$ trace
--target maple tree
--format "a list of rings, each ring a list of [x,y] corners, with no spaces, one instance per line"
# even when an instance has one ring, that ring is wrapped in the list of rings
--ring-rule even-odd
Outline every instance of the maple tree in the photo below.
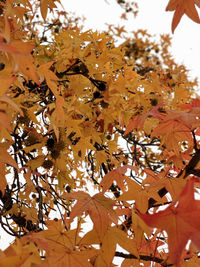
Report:
[[[197,80],[191,81],[185,67],[176,63],[168,50],[170,43],[170,35],[161,35],[158,43],[145,31],[139,30],[133,33],[131,38],[126,36],[124,27],[109,25],[107,32],[101,33],[83,30],[81,19],[75,18],[58,6],[61,2],[53,0],[30,1],[26,0],[0,0],[0,81],[1,85],[0,98],[0,172],[1,176],[0,185],[0,223],[3,230],[16,239],[6,250],[0,252],[0,266],[114,266],[113,259],[118,257],[123,259],[121,266],[199,266],[200,235],[199,222],[200,200],[195,199],[195,193],[198,194],[200,171],[200,100],[196,92]],[[199,1],[170,0],[166,10],[175,11],[172,26],[173,32],[184,13],[196,22],[200,21],[194,5],[199,6]],[[137,5],[117,0],[125,11],[121,18],[126,19],[126,13],[131,12],[137,15]],[[119,250],[119,246],[124,249],[124,253]],[[120,39],[120,44],[114,41]]]

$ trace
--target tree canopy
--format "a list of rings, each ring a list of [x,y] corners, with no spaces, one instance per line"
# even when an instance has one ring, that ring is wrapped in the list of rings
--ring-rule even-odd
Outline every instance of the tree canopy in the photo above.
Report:
[[[1,0],[0,15],[0,154],[0,223],[3,230],[16,239],[6,250],[0,252],[0,266],[44,266],[99,267],[114,266],[113,259],[122,258],[122,267],[135,266],[199,266],[200,234],[200,200],[195,198],[200,186],[200,100],[196,90],[197,81],[189,79],[185,66],[176,64],[169,50],[171,39],[169,35],[161,35],[158,42],[145,30],[139,30],[133,33],[131,38],[125,36],[123,27],[110,25],[107,32],[84,31],[82,21],[63,10],[59,0]],[[172,27],[173,33],[184,13],[199,24],[199,18],[195,5],[199,6],[199,1],[170,0],[166,10],[174,12]],[[125,12],[122,17],[125,18],[127,12],[137,13],[137,4],[118,0]]]

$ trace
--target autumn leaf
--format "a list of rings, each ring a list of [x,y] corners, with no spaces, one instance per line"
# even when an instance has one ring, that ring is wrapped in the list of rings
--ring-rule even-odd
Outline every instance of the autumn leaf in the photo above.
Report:
[[[182,0],[170,0],[166,8],[166,11],[175,11],[172,23],[172,33],[174,33],[175,28],[176,28],[180,21],[183,15],[185,14],[191,19],[197,23],[200,23],[200,21],[198,13],[196,9],[196,4],[199,8],[200,5],[198,1],[199,0],[186,0],[188,1]]]
[[[31,234],[23,239],[25,240],[23,241],[30,240],[36,243],[41,249],[45,249],[47,252],[47,262],[43,264],[46,266],[52,267],[56,265],[60,267],[65,266],[73,267],[75,266],[80,267],[84,266],[89,267],[93,266],[89,263],[88,259],[97,254],[96,250],[91,248],[87,249],[77,250],[76,245],[79,241],[80,238],[76,229],[67,231],[63,224],[61,220],[55,221],[48,221],[48,230],[43,231],[35,234]]]
[[[28,244],[23,244],[18,238],[18,240],[4,251],[4,255],[1,254],[0,258],[1,264],[2,267],[11,266],[25,266],[29,267],[33,266],[33,265],[37,267],[41,266],[42,262],[42,261],[38,252],[38,250],[36,246],[32,243]]]
[[[8,150],[9,145],[5,145],[1,144],[0,147],[0,177],[0,189],[3,194],[7,185],[6,173],[5,166],[6,164],[11,166],[15,168],[17,170],[19,170],[19,168],[16,162],[11,156],[8,152],[7,150]]]
[[[58,96],[58,90],[57,86],[55,82],[56,80],[57,82],[58,78],[55,74],[54,72],[49,69],[53,63],[52,61],[41,65],[38,69],[37,71],[39,75],[40,79],[39,77],[40,83],[41,83],[46,79],[48,85],[51,90],[55,96]]]
[[[19,170],[19,168],[16,162],[11,156],[8,152],[8,146],[1,144],[0,147],[0,179],[0,188],[1,192],[5,192],[4,191],[7,185],[6,173],[5,166],[7,164],[14,167],[17,170]]]
[[[7,78],[1,77],[0,76],[0,81],[1,87],[0,96],[3,96],[7,91],[13,82],[15,81],[16,77]]]
[[[148,255],[152,253],[153,250],[154,253],[154,257],[160,257],[158,248],[163,245],[164,245],[164,242],[160,240],[159,239],[157,233],[154,233],[154,234],[151,238],[144,240],[142,240],[141,244],[140,242],[139,252],[143,255]]]
[[[41,155],[41,156],[36,157],[36,158],[29,161],[27,165],[31,167],[32,170],[34,170],[39,167],[41,166],[45,159],[45,157]]]
[[[16,169],[20,169],[19,168],[16,162],[11,156],[8,152],[7,149],[8,151],[8,145],[5,145],[1,144],[0,147],[0,162],[7,164],[16,168]]]
[[[177,120],[171,120],[169,119],[160,123],[153,131],[151,135],[153,137],[160,135],[163,135],[165,139],[164,138],[164,143],[168,148],[169,151],[172,150],[174,151],[176,155],[179,155],[181,149],[180,148],[180,143],[185,141],[188,142],[188,145],[191,146],[193,142],[192,136],[189,128],[182,123]]]
[[[18,106],[12,99],[5,95],[1,96],[0,97],[0,102],[3,102],[8,104],[16,110],[19,114],[23,116],[23,112],[22,111]]]
[[[143,220],[138,216],[137,212],[133,209],[132,210],[132,215],[131,213],[132,223],[132,228],[135,234],[135,241],[137,245],[137,247],[140,247],[142,242],[144,241],[144,232],[149,237],[151,233],[151,232],[149,228]]]
[[[46,18],[48,9],[50,9],[52,11],[55,7],[56,9],[56,5],[55,2],[59,2],[59,0],[41,0],[40,3],[40,8],[43,19],[45,22]]]
[[[33,58],[30,53],[36,47],[30,43],[17,40],[18,41],[13,41],[10,43],[0,42],[0,51],[11,54],[12,57],[14,61],[15,65],[13,72],[20,71],[28,77],[38,84],[39,84],[38,78],[36,74],[36,69],[34,65]]]
[[[10,124],[9,118],[5,111],[3,110],[1,110],[0,113],[0,130],[4,128],[8,131],[10,132],[14,131],[13,130]]]
[[[125,175],[126,172],[129,168],[136,172],[137,168],[137,167],[129,165],[125,165],[125,166],[117,168],[117,169],[111,171],[104,176],[100,184],[101,187],[102,185],[102,193],[105,193],[106,190],[110,188],[110,187],[114,180],[115,182],[116,180],[118,187],[119,185],[120,189],[124,190],[125,187],[124,180],[128,179],[127,178]]]
[[[95,262],[97,266],[110,266],[112,263],[115,254],[116,246],[117,244],[124,248],[124,249],[128,251],[136,256],[138,256],[137,246],[136,245],[135,240],[128,238],[126,234],[123,231],[116,227],[109,227],[104,236],[102,240],[103,241],[99,240],[97,232],[93,229],[93,230],[89,232],[81,239],[80,244],[84,245],[91,244],[97,244],[101,243],[102,245],[102,250],[101,254],[99,254]]]
[[[155,189],[148,186],[141,187],[136,181],[129,179],[127,179],[127,182],[128,190],[123,193],[118,199],[120,201],[129,201],[134,200],[135,202],[135,206],[142,212],[143,212],[147,211],[148,207],[148,201],[151,195],[157,202],[162,201],[157,192]]]
[[[200,108],[200,99],[193,99],[191,103],[190,104],[186,103],[188,104],[182,104],[180,105],[181,109],[186,110],[190,110],[194,109],[195,110],[199,110]]]
[[[0,266],[61,267],[65,266],[104,267],[113,266],[117,256],[122,262],[122,266],[164,266],[169,253],[171,259],[191,266],[200,264],[198,259],[200,238],[198,232],[199,201],[194,199],[194,187],[185,177],[191,178],[195,175],[195,186],[200,187],[199,141],[200,133],[200,100],[198,99],[197,80],[190,80],[186,66],[177,64],[169,52],[171,37],[165,34],[155,41],[147,30],[139,29],[129,34],[126,27],[120,24],[110,25],[104,33],[85,29],[81,19],[63,9],[62,5],[57,9],[58,0],[7,0],[0,2],[0,192],[0,225],[3,231],[12,236],[15,241],[6,249],[0,252]],[[200,7],[200,0],[170,0],[166,10],[175,12],[172,26],[174,30],[184,13],[199,23],[196,6]],[[127,14],[137,6],[133,3],[121,3]],[[183,249],[189,238],[193,241],[187,249]],[[168,238],[163,235],[159,227],[168,233]],[[153,215],[146,214],[150,209]],[[126,251],[120,251],[120,247]]]
[[[88,213],[90,217],[94,224],[94,228],[95,228],[99,236],[99,239],[103,237],[107,229],[110,225],[112,222],[117,223],[117,217],[113,209],[113,205],[114,203],[111,199],[104,197],[102,193],[95,194],[95,195],[91,197],[90,195],[84,192],[79,191],[79,192],[68,193],[68,197],[71,199],[77,199],[77,203],[75,205],[72,209],[70,216],[70,222],[77,216],[82,215],[83,211],[84,212]]]
[[[173,263],[180,267],[180,259],[182,252],[186,245],[189,239],[193,242],[197,248],[200,248],[200,235],[199,231],[200,209],[200,201],[194,199],[194,180],[191,178],[187,183],[182,192],[178,200],[178,204],[173,202],[167,209],[154,214],[137,214],[151,227],[155,227],[166,231],[168,235],[169,252],[169,256]]]
[[[125,133],[124,131],[124,135],[126,135],[134,129],[139,129],[137,128],[143,129],[143,128],[145,121],[146,117],[148,120],[148,117],[153,117],[157,119],[163,119],[165,116],[165,114],[160,112],[159,109],[160,108],[162,107],[162,104],[160,104],[152,109],[148,112],[135,118],[131,117],[128,124]]]

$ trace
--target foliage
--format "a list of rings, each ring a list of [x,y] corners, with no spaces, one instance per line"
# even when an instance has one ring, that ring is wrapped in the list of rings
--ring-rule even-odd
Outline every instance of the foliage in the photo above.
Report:
[[[116,257],[123,259],[122,266],[183,266],[199,266],[200,262],[198,255],[200,247],[199,224],[199,200],[194,199],[194,191],[199,187],[200,133],[200,101],[195,91],[197,82],[188,80],[186,68],[182,65],[177,65],[168,51],[171,37],[162,35],[159,42],[155,42],[147,32],[142,30],[133,33],[131,38],[125,37],[125,30],[119,27],[109,26],[108,32],[101,33],[82,30],[81,20],[56,7],[60,1],[48,0],[35,1],[15,0],[1,1],[0,18],[0,81],[1,85],[0,98],[0,173],[1,227],[9,234],[15,237],[15,242],[0,254],[0,266],[113,266],[112,261]],[[167,10],[176,10],[172,28],[175,29],[182,13],[188,14],[193,20],[197,21],[193,6],[199,2],[190,0],[187,8],[179,10],[182,0],[176,0],[169,3]],[[127,252],[120,252],[117,245],[121,246]],[[116,38],[121,40],[120,44],[115,43]],[[186,248],[188,240],[193,241]]]

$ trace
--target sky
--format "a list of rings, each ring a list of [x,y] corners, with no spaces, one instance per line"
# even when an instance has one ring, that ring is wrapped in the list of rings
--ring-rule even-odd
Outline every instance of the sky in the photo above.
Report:
[[[172,45],[171,52],[177,63],[184,64],[190,72],[191,77],[198,77],[200,73],[200,56],[199,52],[200,44],[200,25],[193,22],[188,17],[184,16],[172,36],[171,31],[171,24],[173,13],[164,11],[169,0],[138,0],[139,4],[139,11],[137,19],[130,15],[128,17],[128,21],[124,21],[125,27],[129,32],[139,29],[147,29],[149,33],[158,37],[160,33],[170,34],[172,38]],[[106,29],[105,23],[119,25],[122,12],[120,6],[116,4],[116,0],[61,0],[64,6],[66,11],[74,12],[79,16],[84,16],[86,18],[85,23],[86,28],[101,31]],[[0,242],[0,249],[3,249],[8,246],[12,239],[11,239],[6,235],[1,235]]]
[[[128,20],[125,24],[125,29],[131,31],[139,29],[147,29],[149,33],[158,37],[160,33],[170,34],[172,38],[172,45],[171,52],[177,63],[184,64],[190,72],[190,77],[198,77],[200,72],[200,56],[199,52],[200,44],[200,24],[197,24],[189,19],[186,15],[184,15],[174,34],[171,33],[171,24],[173,16],[173,12],[165,12],[168,0],[136,0],[139,5],[139,12],[136,20],[133,16],[129,15]],[[62,1],[62,2],[66,10],[74,12],[79,16],[84,15],[86,19],[85,24],[88,29],[102,30],[106,29],[105,23],[119,25],[120,21],[120,17],[122,10],[115,0],[80,0],[66,1]]]

